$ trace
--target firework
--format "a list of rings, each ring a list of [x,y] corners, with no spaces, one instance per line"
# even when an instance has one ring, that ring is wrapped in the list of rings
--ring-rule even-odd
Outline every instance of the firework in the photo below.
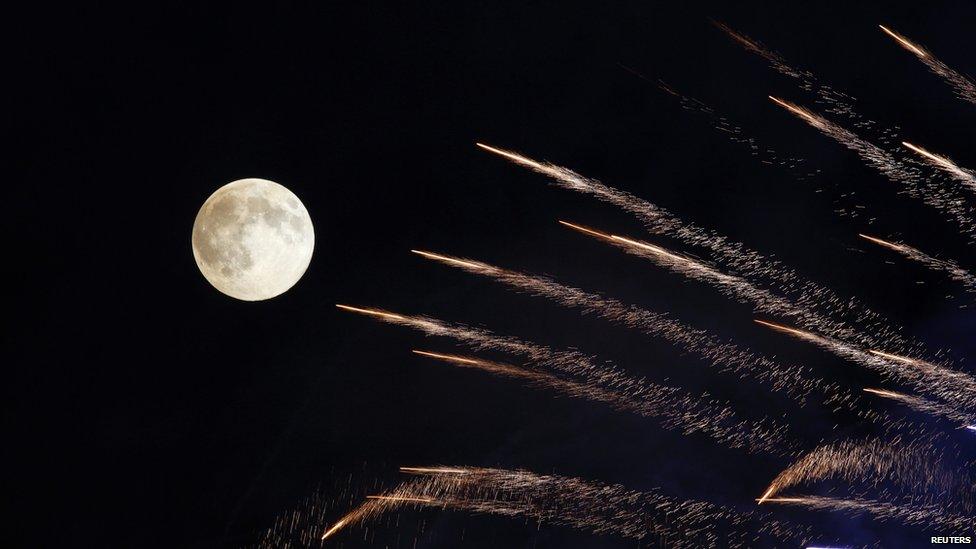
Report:
[[[773,520],[756,512],[740,512],[705,502],[679,500],[656,491],[638,492],[616,485],[608,485],[575,478],[536,474],[526,471],[452,466],[448,467],[408,467],[404,471],[424,476],[405,482],[390,492],[373,497],[328,529],[330,536],[342,528],[361,523],[382,513],[396,510],[402,506],[432,506],[476,513],[528,518],[599,534],[606,534],[639,540],[652,536],[666,541],[668,546],[679,547],[725,546],[748,547],[763,539],[797,544],[810,539],[810,528]]]
[[[879,24],[880,29],[892,38],[905,49],[912,53],[926,65],[930,71],[944,79],[953,89],[959,98],[976,105],[976,85],[969,79],[949,67],[923,48],[901,35]]]
[[[976,524],[972,517],[968,517],[948,514],[937,505],[910,505],[900,506],[889,503],[858,498],[843,499],[819,496],[804,496],[803,497],[771,498],[764,501],[768,502],[801,505],[812,509],[845,511],[855,514],[866,513],[881,521],[896,521],[905,524],[920,527],[925,530],[936,529],[952,531],[967,531],[972,529]]]
[[[699,100],[680,93],[672,87],[662,81],[657,81],[657,88],[676,98],[684,110],[703,115],[711,124],[713,128],[721,132],[732,142],[745,147],[751,156],[756,157],[762,164],[782,166],[801,180],[815,176],[821,170],[808,167],[805,159],[781,155],[772,147],[767,144],[761,144],[757,139],[746,134],[745,130],[726,116],[719,114],[714,108]],[[624,68],[644,80],[648,80],[632,69]],[[850,215],[855,212],[844,212]]]
[[[756,286],[744,278],[725,273],[699,260],[684,256],[657,245],[620,236],[601,232],[565,221],[558,221],[563,225],[611,244],[628,253],[651,261],[660,266],[686,277],[704,282],[715,287],[723,294],[742,303],[752,304],[755,312],[781,315],[793,318],[801,324],[815,326],[832,325],[831,321],[810,311],[801,309],[788,300]]]
[[[654,312],[558,283],[547,278],[502,269],[488,264],[467,259],[461,259],[425,251],[413,250],[419,255],[451,266],[458,267],[470,273],[488,277],[525,293],[546,298],[566,307],[573,308],[625,327],[637,330],[647,335],[662,338],[701,356],[717,368],[743,376],[747,375],[770,385],[775,390],[784,391],[800,401],[813,391],[823,394],[834,395],[846,392],[835,384],[830,384],[820,379],[809,377],[809,368],[794,365],[784,366],[764,357],[758,356],[733,344],[723,342],[710,333],[687,326],[670,318],[666,314]],[[857,398],[848,393],[842,401],[853,403]]]
[[[789,297],[796,305],[797,309],[811,311],[815,308],[821,308],[840,318],[854,319],[868,330],[855,330],[841,321],[820,317],[818,324],[807,327],[841,338],[853,341],[862,346],[897,348],[906,352],[911,349],[917,352],[918,345],[910,343],[901,336],[898,329],[892,326],[879,315],[859,303],[856,299],[842,298],[827,288],[804,279],[783,264],[746,248],[743,244],[732,241],[709,230],[684,222],[668,211],[628,193],[609,187],[598,181],[584,177],[566,168],[533,160],[514,152],[478,144],[478,146],[551,178],[562,188],[594,196],[600,200],[618,207],[638,218],[649,232],[674,237],[688,245],[704,248],[712,252],[713,258],[733,274],[747,278],[756,285],[769,284],[775,287],[780,295]]]
[[[972,415],[961,413],[954,409],[923,398],[893,391],[880,389],[864,388],[864,391],[876,395],[901,402],[905,404],[914,410],[936,416],[943,417],[957,423],[966,423],[974,420]]]
[[[416,354],[451,363],[462,367],[473,368],[496,375],[523,380],[533,386],[557,391],[572,397],[603,403],[616,410],[659,419],[665,428],[678,429],[684,434],[703,433],[723,445],[734,448],[740,448],[755,452],[783,456],[795,455],[799,446],[786,435],[787,428],[769,421],[755,422],[736,419],[733,411],[714,402],[702,403],[700,399],[677,393],[676,389],[665,387],[659,391],[652,385],[645,385],[640,394],[618,394],[595,383],[583,383],[565,380],[554,375],[487,360],[426,351],[414,350]]]
[[[976,408],[976,380],[964,373],[953,370],[945,366],[876,350],[862,350],[838,340],[780,324],[756,319],[756,323],[814,344],[836,355],[878,372],[892,380],[909,383],[919,391],[933,396],[956,407],[972,410]]]
[[[946,273],[952,279],[962,284],[966,291],[976,293],[976,276],[961,267],[955,261],[940,259],[930,256],[919,250],[903,243],[896,243],[859,233],[860,237],[879,245],[897,252],[910,259],[922,264],[932,270]]]
[[[972,171],[959,166],[946,157],[932,153],[922,148],[903,141],[902,145],[918,154],[928,162],[934,166],[942,170],[958,181],[962,183],[972,190],[976,191],[976,174]]]
[[[927,499],[929,503],[940,503],[945,507],[957,507],[966,513],[971,510],[975,493],[971,475],[958,475],[944,449],[945,443],[937,436],[912,438],[908,440],[896,435],[892,438],[873,438],[862,441],[846,440],[821,446],[808,453],[780,473],[757,501],[762,504],[787,489],[813,482],[840,480],[850,483],[869,483],[890,490],[897,485],[911,502]]]
[[[976,236],[976,213],[956,191],[928,181],[918,170],[897,159],[889,152],[873,144],[841,126],[809,110],[784,100],[770,96],[770,99],[824,134],[856,153],[865,163],[874,168],[893,182],[901,184],[907,194],[938,210],[957,224],[962,231],[971,237]]]
[[[617,410],[660,420],[662,428],[680,430],[684,434],[702,433],[724,446],[777,455],[790,455],[797,450],[795,444],[786,437],[787,428],[770,420],[754,421],[736,419],[736,414],[727,404],[702,396],[691,395],[673,387],[650,383],[644,379],[631,376],[610,364],[598,364],[579,351],[560,351],[530,342],[432,318],[402,315],[374,309],[337,305],[341,309],[366,315],[391,323],[419,330],[427,335],[449,337],[477,350],[501,351],[526,357],[533,368],[519,367],[487,360],[421,351],[415,353],[505,377],[520,379],[534,387],[554,390],[573,397],[604,403]],[[538,369],[547,368],[572,377],[567,380]]]

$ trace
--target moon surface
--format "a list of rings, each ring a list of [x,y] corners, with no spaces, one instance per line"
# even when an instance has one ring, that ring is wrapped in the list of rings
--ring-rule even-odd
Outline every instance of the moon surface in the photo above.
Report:
[[[298,197],[282,185],[263,179],[251,178],[234,181],[221,187],[206,200],[197,214],[192,231],[192,247],[195,260],[203,276],[219,291],[229,296],[246,301],[256,301],[270,299],[288,290],[302,277],[310,262],[314,246],[314,232],[310,216]]]

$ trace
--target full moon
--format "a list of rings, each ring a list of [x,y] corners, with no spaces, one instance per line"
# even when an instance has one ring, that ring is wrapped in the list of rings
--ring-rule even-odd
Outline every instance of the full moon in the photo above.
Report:
[[[203,276],[219,291],[229,296],[246,301],[256,301],[270,299],[288,290],[302,277],[310,262],[314,246],[314,232],[309,214],[297,196],[280,184],[265,179],[249,178],[231,182],[219,188],[204,203],[197,214],[192,231],[192,247],[195,260]]]

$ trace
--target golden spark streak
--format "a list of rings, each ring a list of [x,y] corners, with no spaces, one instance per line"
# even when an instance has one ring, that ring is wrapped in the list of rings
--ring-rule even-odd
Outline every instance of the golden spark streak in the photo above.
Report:
[[[486,365],[484,362],[477,360],[459,356],[442,354],[418,350],[412,350],[413,353],[451,362],[455,362],[482,366]]]
[[[795,114],[816,125],[823,123],[818,118],[808,111],[796,105],[772,96],[768,96],[772,101],[785,108]]]
[[[659,255],[672,259],[681,261],[691,263],[692,261],[682,256],[675,254],[664,249],[647,243],[635,241],[633,240],[615,235],[611,235],[611,239],[635,247],[652,252]]]
[[[405,317],[379,310],[359,308],[341,304],[336,304],[337,308],[353,312],[395,320],[406,320]]]
[[[875,350],[869,350],[870,353],[891,360],[908,364],[916,364],[919,362],[913,359],[897,355],[895,355]]]
[[[891,30],[882,25],[879,25],[880,29],[898,42],[905,48],[922,58],[928,57],[928,54],[922,49],[915,45],[906,38]]]
[[[348,518],[344,517],[338,521],[324,533],[320,539],[324,540],[336,533],[340,529],[347,524],[347,519]]]
[[[770,498],[763,500],[765,501],[777,503],[798,503],[808,501],[804,498]]]
[[[454,258],[420,250],[412,250],[410,251],[426,258],[454,264],[465,267],[479,269],[483,267],[483,265]]]
[[[769,322],[757,319],[754,319],[754,322],[772,328],[772,329],[784,332],[803,337],[808,337],[812,335],[808,332]]]
[[[367,499],[376,500],[399,502],[428,503],[435,503],[437,500],[426,498],[422,498],[403,496],[367,495]]]
[[[907,397],[899,393],[885,390],[868,388],[864,388],[863,391],[875,394],[886,397],[900,399]]]
[[[548,167],[538,162],[510,151],[493,147],[480,143],[475,142],[476,146],[499,155],[507,158],[515,162],[538,170],[547,171]]]
[[[860,233],[858,233],[858,237],[859,236],[867,240],[877,244],[891,249],[899,252],[904,251],[904,247],[897,244],[886,241],[879,238],[874,237]]]
[[[919,154],[947,168],[957,168],[957,166],[947,158],[941,156],[930,152],[922,148],[903,141],[902,145]]]
[[[771,485],[767,490],[757,501],[760,505],[761,504],[769,498],[775,490],[775,485]]]
[[[563,225],[588,235],[608,240],[611,240],[615,238],[613,235],[603,233],[578,225],[569,222],[558,220],[559,223]]]
[[[400,467],[399,470],[405,473],[428,474],[468,474],[469,471],[462,469],[438,467]]]

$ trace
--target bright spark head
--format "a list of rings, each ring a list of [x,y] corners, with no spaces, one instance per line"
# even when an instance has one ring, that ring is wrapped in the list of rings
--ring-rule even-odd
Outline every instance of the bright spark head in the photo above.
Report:
[[[546,170],[546,166],[538,162],[513,152],[493,147],[481,143],[475,142],[476,146],[493,153],[497,154],[515,162],[529,167],[541,170]]]
[[[411,250],[411,252],[422,256],[429,259],[433,259],[439,261],[464,267],[478,269],[482,268],[485,266],[476,263],[434,253],[420,250]]]
[[[906,357],[901,356],[887,353],[876,350],[868,350],[871,354],[885,358],[891,360],[908,364],[916,364],[917,362],[913,359]]]
[[[915,45],[904,37],[880,24],[879,28],[898,42],[905,48],[922,58],[929,56],[925,51]]]
[[[399,315],[386,312],[381,310],[360,308],[341,304],[336,304],[337,308],[349,311],[378,317],[393,320],[404,320],[405,317]]]
[[[483,365],[484,363],[478,360],[454,355],[450,355],[418,350],[412,350],[413,353],[420,355],[438,359],[451,362],[475,365]]]
[[[894,392],[885,390],[868,388],[863,388],[863,391],[867,392],[881,396],[891,398],[902,398],[906,395]]]
[[[874,237],[860,233],[858,233],[858,236],[876,244],[883,246],[896,251],[902,251],[903,247],[897,244],[883,240],[879,238]]]
[[[613,235],[602,233],[598,231],[585,227],[568,222],[560,220],[557,221],[563,225],[571,228],[577,231],[588,235],[607,240],[611,240],[614,238]]]
[[[331,536],[340,530],[344,526],[347,524],[348,520],[345,516],[327,530],[325,531],[320,539],[324,540]]]

